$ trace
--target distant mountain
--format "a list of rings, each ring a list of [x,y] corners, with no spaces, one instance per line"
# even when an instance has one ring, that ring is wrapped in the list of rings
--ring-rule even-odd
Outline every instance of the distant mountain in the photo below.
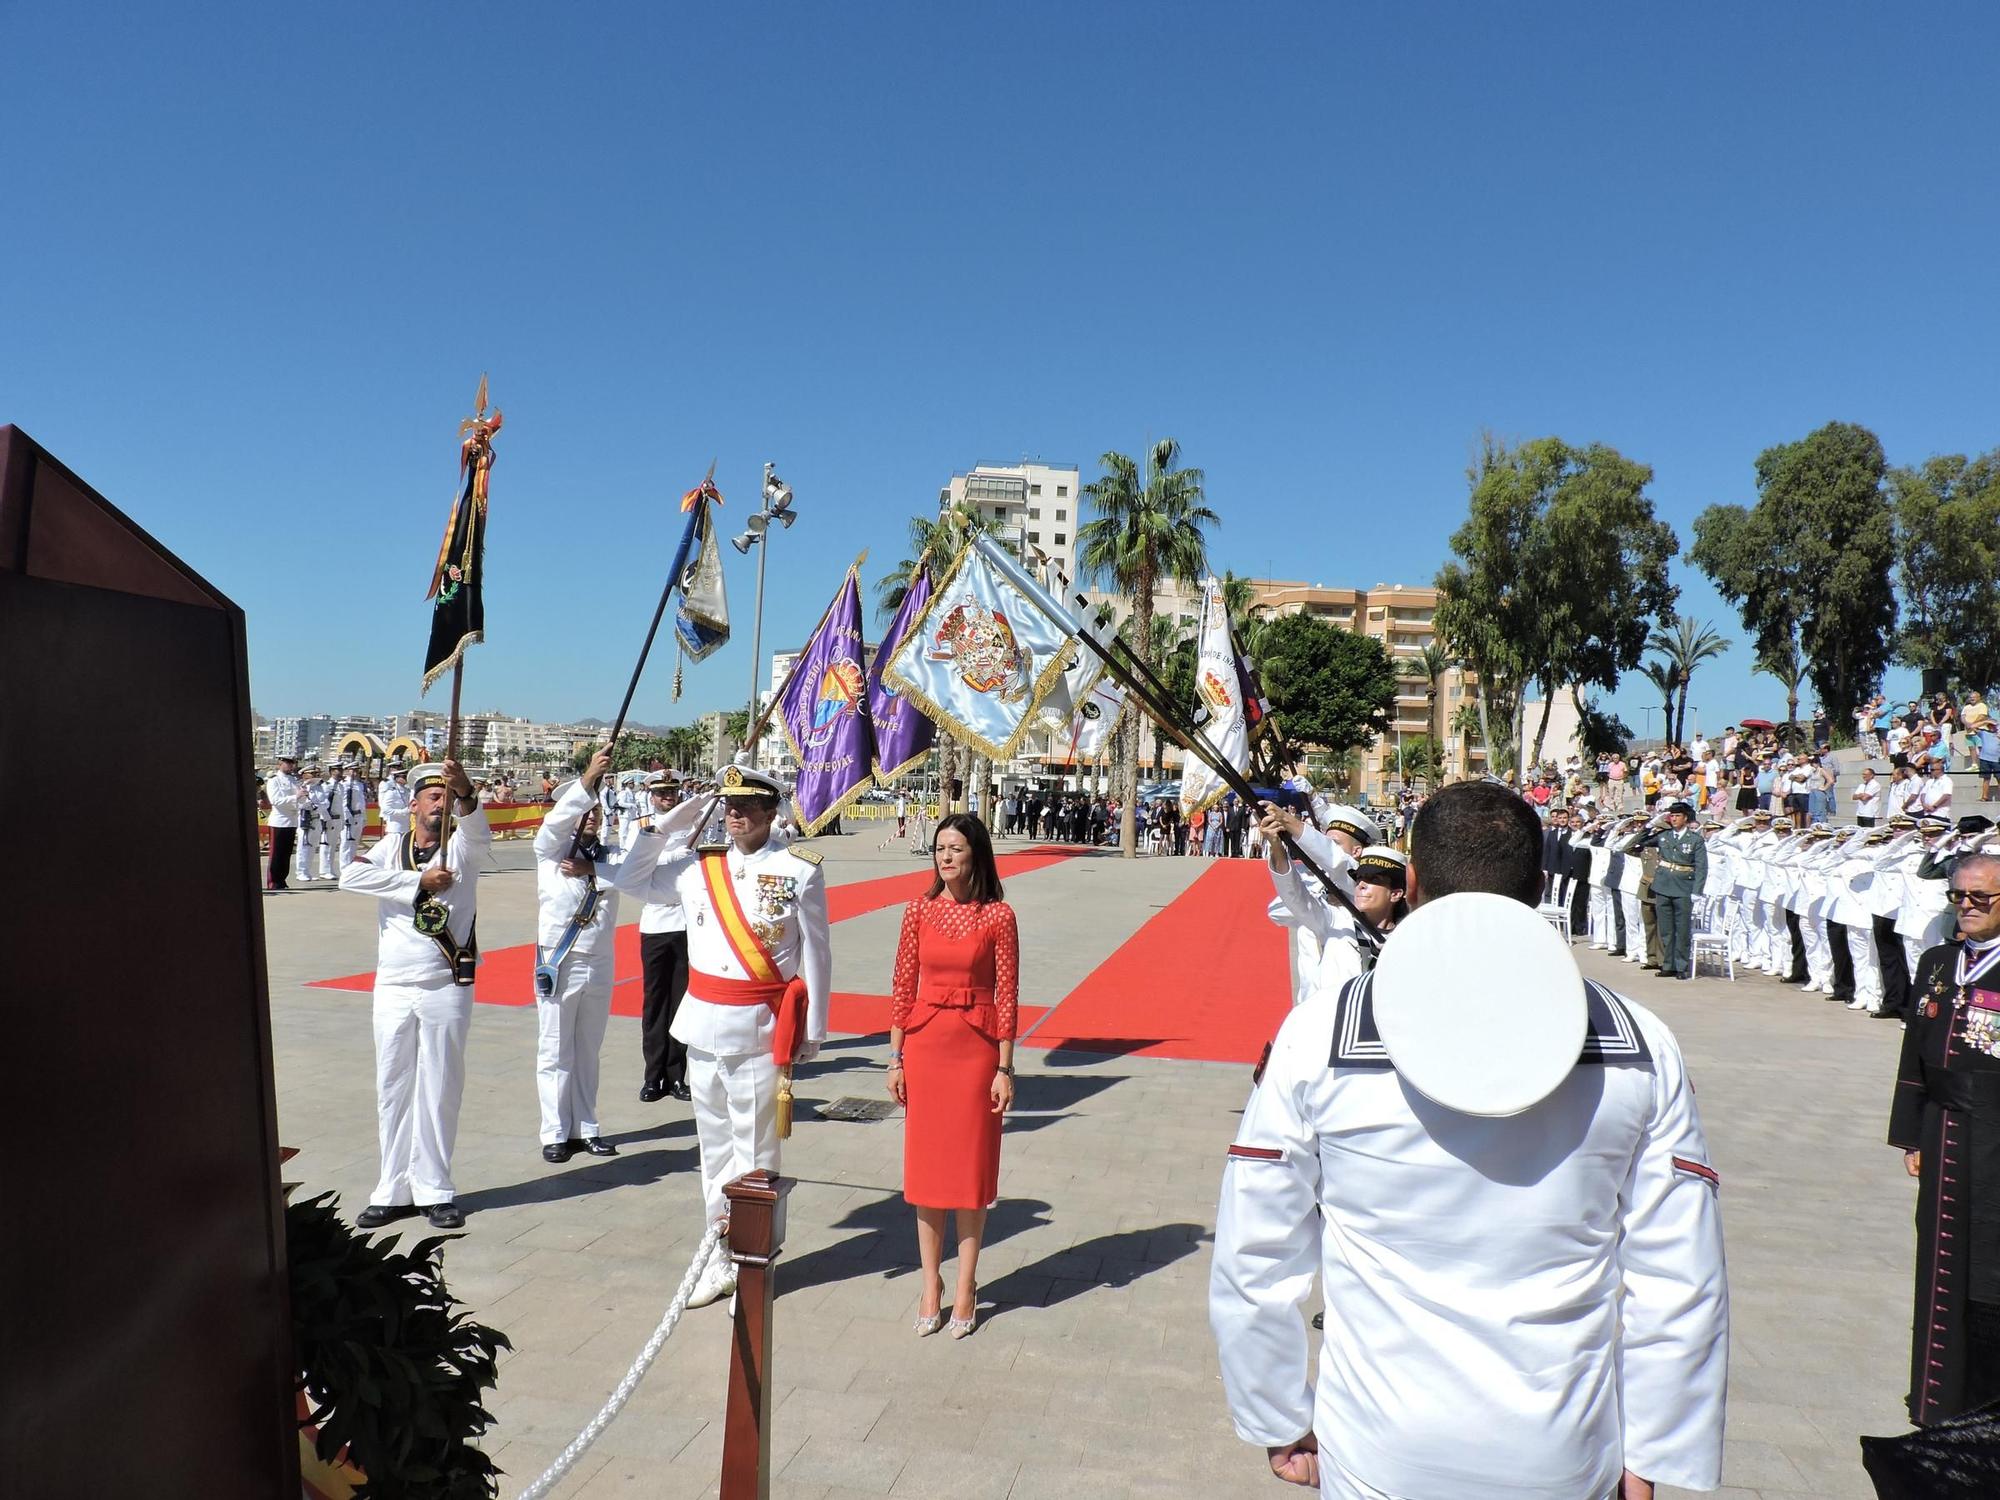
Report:
[[[627,720],[623,733],[655,737],[664,736],[668,731],[669,726],[652,726]],[[573,721],[577,728],[607,729],[611,727],[610,722],[594,716]]]

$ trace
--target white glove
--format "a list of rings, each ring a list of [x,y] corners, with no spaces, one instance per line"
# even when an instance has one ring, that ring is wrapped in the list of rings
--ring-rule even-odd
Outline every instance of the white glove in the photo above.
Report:
[[[794,1058],[794,1065],[808,1063],[816,1059],[821,1049],[821,1042],[812,1040],[802,1040],[796,1044]]]

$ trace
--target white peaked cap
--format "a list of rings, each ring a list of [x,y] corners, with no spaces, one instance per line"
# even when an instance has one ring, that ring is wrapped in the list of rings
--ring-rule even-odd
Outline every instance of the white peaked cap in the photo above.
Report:
[[[1344,831],[1365,845],[1381,844],[1385,835],[1378,824],[1366,814],[1351,806],[1336,803],[1327,805],[1322,811],[1322,820],[1327,831]]]
[[[1398,1075],[1430,1100],[1458,1113],[1486,1117],[1517,1116],[1554,1092],[1579,1061],[1588,1028],[1585,983],[1567,945],[1532,907],[1498,894],[1466,892],[1426,902],[1397,926],[1384,946],[1373,975],[1373,1008],[1381,1038]]]

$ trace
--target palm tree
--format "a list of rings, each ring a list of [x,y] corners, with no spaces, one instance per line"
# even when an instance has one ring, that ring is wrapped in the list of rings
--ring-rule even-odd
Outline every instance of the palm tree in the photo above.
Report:
[[[1236,575],[1233,571],[1225,571],[1220,582],[1220,590],[1225,612],[1232,626],[1241,634],[1250,610],[1256,599],[1256,591],[1250,579]]]
[[[1103,477],[1083,487],[1097,514],[1076,532],[1078,571],[1090,577],[1107,578],[1133,600],[1134,638],[1148,654],[1148,664],[1158,666],[1151,653],[1155,586],[1164,579],[1195,584],[1207,564],[1204,528],[1220,520],[1204,503],[1204,477],[1199,469],[1179,468],[1180,444],[1169,438],[1154,443],[1143,468],[1127,455],[1108,450],[1101,458]],[[1137,855],[1135,808],[1138,748],[1136,734],[1122,763],[1121,853],[1129,858]]]
[[[1452,665],[1451,655],[1439,641],[1432,640],[1410,658],[1411,662],[1426,683],[1427,711],[1427,730],[1434,743],[1442,743],[1442,732],[1438,719],[1438,704],[1443,682]]]
[[[942,507],[936,516],[914,515],[907,524],[910,556],[898,562],[874,585],[882,619],[891,619],[898,610],[918,569],[928,562],[942,568],[955,558],[973,535],[998,533],[1001,524],[982,514],[976,505],[962,501]]]
[[[1672,727],[1675,692],[1678,682],[1677,669],[1670,664],[1647,660],[1640,668],[1641,674],[1649,680],[1661,694],[1664,703],[1662,736],[1664,742],[1673,742]]]
[[[1787,726],[1796,725],[1798,714],[1799,688],[1806,674],[1804,665],[1795,644],[1788,644],[1782,648],[1782,654],[1771,652],[1761,653],[1756,662],[1756,669],[1774,677],[1784,685],[1787,691]]]
[[[1726,653],[1732,642],[1716,633],[1708,622],[1697,623],[1685,617],[1680,617],[1672,634],[1655,627],[1647,642],[1647,649],[1660,653],[1674,674],[1678,699],[1677,711],[1669,704],[1669,726],[1664,733],[1674,743],[1685,743],[1688,694],[1692,676],[1700,663]]]

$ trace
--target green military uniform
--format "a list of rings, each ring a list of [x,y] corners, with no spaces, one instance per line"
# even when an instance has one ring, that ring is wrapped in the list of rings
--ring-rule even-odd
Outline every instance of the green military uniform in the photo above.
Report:
[[[1653,901],[1653,884],[1659,860],[1658,848],[1648,842],[1641,851],[1642,877],[1639,889],[1640,905],[1645,942],[1645,966],[1657,969],[1661,966],[1661,950],[1658,931],[1657,914]]]
[[[1653,879],[1653,901],[1659,935],[1662,977],[1692,978],[1692,902],[1705,886],[1708,866],[1705,842],[1700,832],[1691,826],[1662,832],[1658,837],[1659,863]]]

